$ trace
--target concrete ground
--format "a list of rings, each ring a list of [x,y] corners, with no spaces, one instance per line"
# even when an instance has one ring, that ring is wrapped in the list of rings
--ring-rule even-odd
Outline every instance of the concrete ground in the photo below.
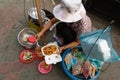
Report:
[[[1,38],[0,43],[0,80],[70,80],[67,75],[66,75],[62,69],[61,64],[59,63],[55,65],[53,65],[53,67],[52,71],[48,74],[44,75],[38,72],[38,71],[37,67],[40,61],[36,60],[29,64],[24,64],[19,61],[19,57],[20,53],[24,48],[17,42],[17,36],[19,32],[22,28],[27,27],[27,25],[24,18],[25,17],[24,15],[29,8],[34,6],[33,4],[33,0],[25,0],[25,4],[26,6],[24,9],[24,0],[0,0],[0,34]],[[100,74],[99,78],[96,79],[98,80],[120,80],[120,75],[119,77],[120,69],[120,62],[115,62],[117,63],[112,63],[110,67],[106,70]],[[94,30],[103,28],[113,19],[107,18],[107,17],[93,11],[88,11],[87,13],[88,15],[91,19],[93,24]],[[112,38],[114,43],[113,46],[120,56],[120,48],[119,50],[120,44],[120,29],[119,25],[120,25],[117,21],[112,27],[111,34],[113,38]],[[52,4],[50,0],[40,0],[41,2],[41,8],[47,9],[48,10],[52,12],[53,5]],[[104,70],[108,65],[108,63],[106,63],[103,69]]]

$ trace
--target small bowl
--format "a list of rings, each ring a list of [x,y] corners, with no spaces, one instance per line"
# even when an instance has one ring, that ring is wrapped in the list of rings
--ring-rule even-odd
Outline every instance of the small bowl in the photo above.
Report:
[[[25,28],[23,29],[19,32],[17,37],[19,44],[27,48],[31,48],[36,42],[35,43],[31,43],[27,41],[28,37],[30,36],[34,36],[37,32],[37,31],[31,28]]]

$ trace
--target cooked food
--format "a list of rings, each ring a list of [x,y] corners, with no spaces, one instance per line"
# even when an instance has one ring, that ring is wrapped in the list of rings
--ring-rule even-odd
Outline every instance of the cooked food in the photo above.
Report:
[[[23,41],[27,41],[27,40],[29,36],[26,34],[23,36]]]
[[[72,61],[72,55],[71,54],[67,54],[65,57],[65,59],[64,59],[66,64],[70,64]]]
[[[29,60],[34,57],[32,55],[32,52],[29,51],[25,51],[23,56],[23,60]]]
[[[43,48],[43,50],[44,54],[49,55],[50,55],[56,52],[57,50],[57,46],[55,45],[49,45],[51,46],[47,46]]]
[[[71,50],[72,54],[76,54],[74,53],[78,52],[78,48],[74,48]]]
[[[46,69],[50,66],[47,64],[45,63],[47,62],[43,61],[42,66],[42,68]]]

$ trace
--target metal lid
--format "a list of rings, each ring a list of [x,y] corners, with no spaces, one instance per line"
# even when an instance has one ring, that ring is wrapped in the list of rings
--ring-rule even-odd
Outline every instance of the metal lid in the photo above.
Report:
[[[33,18],[36,19],[38,19],[37,8],[35,7],[33,7],[28,10],[28,15]],[[41,12],[41,16],[43,20],[45,17],[46,16],[44,11],[42,9]]]

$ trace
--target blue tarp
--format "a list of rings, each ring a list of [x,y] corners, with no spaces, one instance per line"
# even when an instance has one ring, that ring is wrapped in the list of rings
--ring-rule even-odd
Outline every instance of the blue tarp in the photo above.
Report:
[[[80,39],[82,48],[85,54],[89,57],[93,58],[106,62],[113,62],[120,61],[120,57],[119,56],[115,50],[112,45],[113,45],[112,42],[110,34],[111,27],[109,26],[104,29],[97,30],[83,34],[80,35],[79,38]]]

